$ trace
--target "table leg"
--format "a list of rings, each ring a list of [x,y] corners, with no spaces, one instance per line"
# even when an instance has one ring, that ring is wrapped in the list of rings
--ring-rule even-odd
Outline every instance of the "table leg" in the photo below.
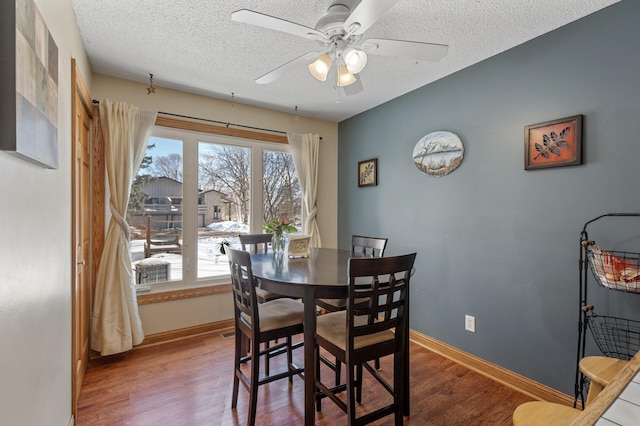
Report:
[[[314,361],[315,353],[314,347],[315,343],[316,317],[315,290],[311,287],[305,288],[304,305],[304,367],[305,389],[305,426],[311,426],[315,424],[315,406],[314,402],[315,398],[315,365]]]

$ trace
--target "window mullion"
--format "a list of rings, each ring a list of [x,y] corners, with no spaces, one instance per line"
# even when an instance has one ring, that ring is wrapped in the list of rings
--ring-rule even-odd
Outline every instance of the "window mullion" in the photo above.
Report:
[[[255,146],[251,148],[250,192],[251,196],[251,205],[250,227],[251,233],[262,233],[263,217],[263,188],[262,184],[263,168],[263,148]]]
[[[193,283],[197,280],[198,220],[198,142],[196,137],[192,135],[185,135],[183,147],[183,246],[183,281],[189,283]]]

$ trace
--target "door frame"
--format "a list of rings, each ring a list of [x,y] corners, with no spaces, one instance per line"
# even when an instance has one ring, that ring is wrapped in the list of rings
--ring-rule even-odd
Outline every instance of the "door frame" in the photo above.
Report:
[[[105,200],[104,155],[104,145],[100,136],[98,114],[83,78],[78,67],[76,60],[72,58],[71,63],[72,96],[71,109],[72,122],[71,151],[71,175],[72,208],[71,268],[72,346],[71,350],[72,378],[72,415],[75,419],[77,408],[77,402],[80,391],[77,387],[76,356],[76,335],[79,331],[75,319],[78,302],[75,297],[75,291],[77,275],[77,250],[78,244],[76,232],[78,224],[76,190],[76,168],[75,164],[76,150],[75,138],[77,109],[76,96],[80,99],[82,105],[91,120],[91,151],[92,155],[90,176],[91,192],[90,200],[91,220],[90,242],[91,246],[91,258],[86,260],[89,264],[87,270],[89,274],[91,302],[95,289],[97,270],[104,243]],[[89,309],[89,317],[85,319],[90,322],[91,314]]]

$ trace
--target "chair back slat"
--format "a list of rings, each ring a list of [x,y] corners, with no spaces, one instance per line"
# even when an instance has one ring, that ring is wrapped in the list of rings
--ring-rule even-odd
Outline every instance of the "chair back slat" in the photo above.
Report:
[[[349,297],[347,304],[347,346],[353,347],[353,338],[394,329],[396,336],[403,335],[408,322],[406,310],[411,273],[415,259],[416,253],[393,257],[371,258],[349,258],[349,278],[350,282]],[[364,297],[368,301],[358,303]],[[395,343],[400,344],[401,340],[397,338]]]
[[[252,272],[251,261],[249,252],[227,248],[226,253],[229,260],[230,273],[234,297],[236,314],[235,317],[236,321],[242,321],[242,317],[239,313],[243,313],[250,318],[250,323],[252,327],[259,327],[259,319],[257,309],[258,304],[255,290],[256,280]]]
[[[270,247],[273,234],[239,234],[239,238],[242,250],[247,251],[254,254],[257,253],[268,253],[269,248]]]
[[[353,235],[351,243],[352,249],[352,253],[370,257],[383,257],[388,239],[386,238],[372,237]]]

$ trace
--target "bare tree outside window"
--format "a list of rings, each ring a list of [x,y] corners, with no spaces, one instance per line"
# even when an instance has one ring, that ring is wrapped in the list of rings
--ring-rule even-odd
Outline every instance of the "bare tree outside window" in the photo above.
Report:
[[[249,223],[250,189],[250,152],[248,148],[225,145],[200,143],[201,150],[199,164],[200,185],[202,189],[216,189],[226,194],[232,200],[236,210],[238,222]]]
[[[296,225],[299,229],[301,222],[301,190],[297,175],[291,154],[286,152],[268,151],[264,150],[263,177],[263,222],[267,222],[275,219],[279,219],[283,214],[295,222]]]
[[[154,177],[166,177],[179,182],[183,182],[182,162],[183,164],[182,155],[175,153],[171,153],[164,156],[158,156],[155,158],[150,170]]]

